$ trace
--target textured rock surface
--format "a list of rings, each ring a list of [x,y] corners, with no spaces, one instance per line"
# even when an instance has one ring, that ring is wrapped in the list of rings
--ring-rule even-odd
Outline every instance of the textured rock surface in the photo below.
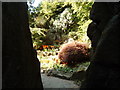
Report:
[[[36,53],[33,49],[32,43],[31,36],[28,24],[27,7],[27,3],[21,2],[23,3],[10,2],[8,3],[2,3],[2,13],[3,19],[2,17],[3,33],[3,40],[2,45],[3,43],[2,52],[3,53],[2,56],[3,57],[2,66],[2,87],[3,89],[8,88],[38,88],[43,89],[41,81],[40,70],[39,61],[37,60],[37,56],[34,54]]]
[[[85,88],[88,90],[92,88],[116,88],[120,89],[119,82],[120,84],[120,53],[119,55],[120,47],[119,49],[120,43],[119,37],[120,35],[119,31],[120,29],[120,3],[106,3],[108,2],[101,3],[95,2],[92,8],[91,12],[90,17],[93,21],[89,26],[88,31],[88,35],[92,42],[92,49],[93,47],[91,54],[91,63],[87,71],[86,79],[82,84],[81,90]]]

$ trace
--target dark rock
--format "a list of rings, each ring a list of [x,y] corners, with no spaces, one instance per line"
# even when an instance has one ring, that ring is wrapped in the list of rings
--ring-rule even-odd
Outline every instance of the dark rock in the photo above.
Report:
[[[43,89],[40,73],[40,64],[38,60],[36,55],[36,51],[34,50],[33,49],[31,35],[29,28],[27,10],[27,3],[23,2],[3,2],[2,5],[2,26],[3,30],[2,37],[2,59],[3,57],[2,66],[2,89],[11,88],[38,88]]]
[[[101,2],[97,3],[99,2],[95,2],[93,5],[92,9],[90,13],[90,19],[94,20],[93,21],[91,24],[90,23],[87,31],[87,34],[90,39],[92,43],[93,52],[94,52],[98,42],[101,36],[102,32],[107,24],[110,18],[112,18],[113,14],[112,15],[112,10],[109,9],[108,4],[108,3]]]
[[[69,73],[64,73],[61,71],[57,71],[53,69],[50,69],[48,70],[44,73],[48,76],[51,76],[63,79],[70,80],[70,77],[73,75]]]
[[[83,71],[74,72],[70,78],[70,80],[76,80],[83,81],[85,77],[86,71],[82,70]]]
[[[95,2],[92,8],[90,17],[93,21],[89,26],[88,31],[88,35],[91,40],[92,44],[92,48],[93,48],[91,53],[91,63],[87,70],[87,72],[85,80],[82,84],[81,89],[79,90],[83,90],[85,87],[87,90],[91,90],[91,88],[97,88],[95,89],[102,88],[108,88],[112,89],[115,88],[120,89],[119,82],[120,84],[120,54],[119,56],[120,47],[119,49],[120,43],[119,37],[120,35],[119,31],[120,29],[120,12],[119,14],[120,8],[120,3],[111,3],[105,2],[101,3],[99,2]]]

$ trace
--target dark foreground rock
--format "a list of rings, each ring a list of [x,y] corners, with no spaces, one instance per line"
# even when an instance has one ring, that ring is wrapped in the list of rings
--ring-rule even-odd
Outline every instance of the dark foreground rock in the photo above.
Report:
[[[88,90],[93,90],[90,88],[97,88],[95,89],[104,88],[104,89],[107,88],[113,89],[114,88],[120,89],[120,53],[119,55],[120,47],[120,41],[119,39],[120,35],[119,30],[120,32],[120,3],[115,3],[101,2],[95,2],[92,8],[90,17],[93,21],[89,26],[88,31],[88,35],[92,42],[91,60],[91,63],[87,71],[87,73],[85,81],[83,82],[80,90],[82,90],[85,88]]]
[[[2,3],[2,33],[3,31],[2,36],[2,59],[3,57],[2,64],[2,89],[11,88],[40,88],[40,90],[43,89],[40,73],[40,65],[35,53],[36,53],[33,49],[31,35],[29,28],[28,22],[27,7],[27,3],[23,2],[19,3],[15,2],[9,2],[5,3]]]

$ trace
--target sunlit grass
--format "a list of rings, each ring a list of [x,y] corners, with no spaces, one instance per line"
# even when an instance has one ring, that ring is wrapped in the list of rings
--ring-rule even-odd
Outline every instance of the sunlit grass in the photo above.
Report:
[[[60,60],[58,59],[58,55],[56,54],[58,51],[58,49],[54,49],[50,50],[44,49],[46,50],[40,51],[39,52],[38,56],[37,56],[41,64],[41,70],[48,70],[52,69],[58,71],[66,73],[73,73],[79,71],[86,70],[90,63],[91,62],[89,62],[78,64],[74,67],[69,67],[64,64],[60,64]]]

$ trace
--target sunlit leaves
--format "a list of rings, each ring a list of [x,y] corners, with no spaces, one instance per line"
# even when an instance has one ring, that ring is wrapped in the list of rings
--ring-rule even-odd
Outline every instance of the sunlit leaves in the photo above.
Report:
[[[59,2],[59,0],[52,0],[52,2],[49,2],[45,0],[43,0],[39,6],[35,8],[36,7],[32,7],[32,10],[29,11],[30,17],[30,27],[35,28],[44,28],[47,32],[45,38],[48,39],[52,39],[47,41],[64,40],[66,39],[63,37],[67,37],[67,40],[71,35],[74,37],[72,38],[76,38],[73,36],[74,35],[78,38],[76,39],[81,39],[83,41],[82,39],[85,38],[86,34],[87,27],[90,22],[89,20],[89,16],[90,10],[92,6],[93,2],[82,2],[82,0],[79,0],[79,2],[75,2],[74,0],[73,1],[69,0],[65,0],[64,2]],[[42,37],[42,34],[41,35]]]

